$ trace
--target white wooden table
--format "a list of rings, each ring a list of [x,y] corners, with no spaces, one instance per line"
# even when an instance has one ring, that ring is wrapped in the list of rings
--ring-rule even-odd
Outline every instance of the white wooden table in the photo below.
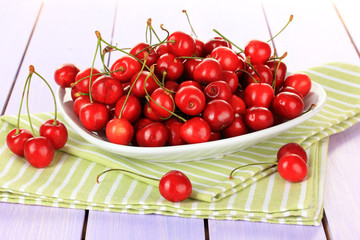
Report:
[[[0,106],[1,114],[16,114],[29,65],[34,65],[41,74],[50,80],[56,67],[65,62],[73,62],[81,68],[90,67],[96,44],[95,30],[99,30],[104,38],[123,46],[131,46],[144,39],[146,19],[152,17],[154,27],[158,27],[162,22],[171,31],[180,30],[191,31],[181,10],[186,8],[199,37],[205,41],[216,34],[211,31],[214,27],[243,47],[248,40],[255,38],[266,40],[283,27],[290,15],[294,14],[294,21],[274,42],[279,54],[288,51],[286,62],[289,71],[295,71],[333,61],[338,61],[359,64],[360,36],[359,26],[360,20],[358,1],[299,1],[295,3],[288,1],[267,1],[263,3],[246,1],[144,1],[132,1],[110,0],[106,1],[84,0],[73,1],[69,0],[0,0],[0,67],[1,71],[0,84]],[[360,147],[360,123],[346,131],[330,137],[324,208],[325,216],[321,227],[312,227],[248,222],[244,221],[223,221],[192,219],[154,215],[137,215],[12,204],[0,203],[0,239],[242,239],[360,239],[359,223],[360,219],[360,181],[358,176],[360,171]],[[32,112],[53,111],[51,96],[47,91],[42,91],[45,86],[41,81],[33,81],[32,88],[38,94],[31,94],[30,107]],[[56,85],[52,80],[51,84],[55,90]]]

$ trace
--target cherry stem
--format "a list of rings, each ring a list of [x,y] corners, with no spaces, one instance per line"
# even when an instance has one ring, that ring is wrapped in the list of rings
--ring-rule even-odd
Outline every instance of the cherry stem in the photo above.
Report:
[[[290,15],[290,17],[287,23],[277,34],[267,41],[268,42],[269,42],[279,35],[290,23],[293,19],[293,15]]]
[[[33,135],[35,138],[35,131],[34,131],[32,123],[30,114],[29,107],[28,102],[29,104],[29,99],[30,85],[33,72],[33,68],[34,67],[30,66],[31,71],[30,69],[29,80],[27,85],[27,89],[26,104],[27,112],[30,128]]]
[[[127,52],[122,49],[117,48],[117,47],[110,44],[103,39],[101,37],[101,41],[105,44],[111,47],[116,50],[121,52],[129,56],[133,57],[142,64],[143,64],[143,60],[142,62],[140,59],[133,55]],[[147,66],[145,64],[145,68],[149,71],[151,72],[151,69]],[[159,81],[156,76],[155,74],[153,75],[156,81],[156,82],[160,82]]]
[[[148,43],[149,43],[148,39],[147,35],[148,36],[149,22],[149,20],[152,20],[150,19],[149,18],[146,25],[145,38],[145,42]],[[150,33],[151,35],[151,32]]]
[[[273,80],[272,87],[274,90],[275,92],[276,86],[276,77],[279,67],[281,63],[281,60],[283,59],[280,58],[278,63],[276,67],[274,72],[274,76]],[[275,63],[275,58],[274,60],[274,65]]]
[[[204,57],[190,56],[180,56],[176,57],[176,59],[206,59]]]
[[[243,53],[245,51],[243,49],[239,47],[223,35],[220,33],[215,29],[212,30],[224,39],[230,43],[238,49]]]
[[[146,98],[149,102],[150,99],[152,101],[157,105],[168,112],[172,114],[167,118],[166,119],[170,118],[173,115],[178,118],[184,122],[186,122],[186,119],[185,119],[172,111],[169,110],[162,106],[154,100],[152,99],[145,86],[146,86],[146,83],[148,79],[149,75],[148,75],[144,82],[144,88],[146,96]],[[175,105],[174,100],[171,94],[170,96],[174,104],[174,107]],[[166,89],[162,87],[165,91],[166,91]],[[164,120],[165,120],[165,118],[161,118]],[[174,108],[175,111],[175,107]]]
[[[136,78],[130,87],[130,88],[125,99],[122,107],[118,118],[120,119],[124,110],[126,103],[133,88],[140,76],[143,71],[144,67],[145,65],[146,67],[146,63],[148,55],[146,51],[145,55],[145,59],[143,63],[142,67],[138,74]]]
[[[160,42],[161,42],[160,38],[159,38],[154,29],[152,26],[151,22],[152,22],[151,18],[149,18],[147,22],[148,26],[150,30],[150,38],[151,36],[151,32],[154,33],[154,34],[158,40]],[[151,44],[151,39],[150,41],[150,46]]]
[[[261,77],[254,67],[253,66],[250,60],[250,57],[247,57],[245,61],[246,61],[246,62],[251,68],[259,78],[259,79],[261,83]],[[253,78],[257,83],[258,81],[257,82],[253,76]],[[252,76],[251,73],[250,75]]]
[[[19,127],[20,129],[20,119],[21,111],[26,90],[31,74],[30,72],[29,75],[28,75],[26,80],[25,83],[23,90],[22,96],[19,109],[18,114],[17,124],[16,129],[16,134],[19,134],[20,132]]]
[[[137,176],[145,178],[156,181],[160,181],[160,179],[151,177],[137,173],[124,169],[108,169],[110,170],[106,170],[101,173],[97,176],[97,180],[96,178],[97,183],[100,183],[99,178],[103,175],[109,172],[113,171],[117,171],[133,174]]]
[[[161,23],[160,28],[167,33],[167,35],[165,39],[164,40],[165,42],[166,38],[167,40],[170,34],[170,32],[162,26],[164,25],[162,24]]]
[[[231,171],[229,175],[229,179],[233,179],[233,173],[237,170],[245,167],[257,165],[268,164],[272,164],[271,167],[278,165],[277,161],[276,163],[268,162],[267,163],[265,162],[261,163],[255,163],[243,165],[235,168]]]
[[[97,54],[98,51],[101,44],[101,37],[100,32],[96,31],[95,32],[95,33],[98,39],[96,48],[92,64],[90,72],[89,85],[89,94],[90,102],[93,103],[92,94],[91,95],[92,80],[92,76],[95,62]]]
[[[100,43],[100,51],[99,49],[100,56],[103,66],[103,67],[105,71],[105,73],[111,72],[110,71],[107,67],[105,63],[105,59],[103,58],[105,58],[105,54],[110,51],[104,49],[103,51]]]
[[[190,20],[188,14],[186,10],[182,10],[183,14],[184,12],[186,16],[189,24],[191,28],[192,33],[194,34],[197,39],[198,37],[193,28]]]
[[[57,118],[57,105],[55,95],[50,85],[40,74],[35,71],[34,72],[37,76],[43,80],[48,87],[51,92],[53,98],[55,110],[54,115],[54,120],[53,125],[58,125]]]

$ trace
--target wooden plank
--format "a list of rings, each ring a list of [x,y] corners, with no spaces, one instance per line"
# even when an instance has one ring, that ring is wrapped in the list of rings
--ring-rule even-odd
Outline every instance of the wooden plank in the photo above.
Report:
[[[111,38],[116,2],[115,0],[103,2],[99,2],[94,0],[90,1],[49,1],[44,4],[43,11],[39,19],[38,25],[33,35],[32,40],[29,46],[12,95],[5,113],[8,114],[15,114],[18,110],[19,100],[24,83],[28,74],[28,65],[35,65],[35,70],[48,80],[54,91],[58,87],[53,79],[53,75],[56,68],[61,64],[67,62],[71,62],[77,64],[82,69],[91,66],[94,55],[97,40],[95,34],[95,30],[99,30],[105,38]],[[45,112],[54,111],[53,100],[50,92],[46,89],[46,85],[39,79],[34,77],[31,88],[33,89],[30,93],[30,108],[31,112]],[[9,48],[14,48],[17,46],[10,44]],[[97,66],[101,67],[99,59]],[[43,89],[43,91],[38,90]]]
[[[254,240],[261,239],[272,239],[276,240],[285,239],[299,240],[306,239],[313,239],[315,240],[326,239],[324,231],[322,226],[317,227],[311,226],[288,225],[280,224],[274,224],[258,222],[234,221],[213,221],[209,220],[209,234],[211,240],[236,239],[245,239],[249,240],[254,239]]]
[[[319,65],[327,62],[338,61],[357,63],[359,59],[336,13],[330,0],[308,1],[287,1],[264,2],[264,7],[270,27],[272,33],[275,34],[283,27],[291,14],[295,15],[293,21],[283,33],[274,39],[275,45],[280,55],[286,51],[288,52],[288,56],[284,60],[288,67],[288,70],[292,72]]]
[[[21,1],[1,0],[0,17],[0,30],[2,37],[0,47],[0,63],[2,71],[0,83],[1,83],[0,94],[0,109],[4,108],[8,94],[12,86],[22,59],[23,53],[25,52],[32,30],[41,7],[42,0],[29,1],[23,0]],[[19,18],[23,21],[18,21]]]
[[[196,240],[205,238],[203,219],[193,219],[156,215],[137,215],[121,213],[90,211],[87,228],[86,237],[87,240],[98,239],[155,239],[159,240],[164,239],[196,239]]]
[[[107,37],[111,36],[116,1],[99,2],[95,1],[47,1],[44,5],[38,23],[27,51],[5,114],[16,114],[19,106],[22,89],[28,73],[28,65],[33,64],[38,72],[49,81],[55,91],[57,87],[53,79],[53,74],[56,67],[65,62],[73,62],[81,68],[91,66],[96,44],[95,30],[102,30],[102,34]],[[0,207],[5,210],[1,214],[3,222],[9,221],[2,224],[9,237],[4,239],[21,239],[30,237],[34,239],[80,239],[83,229],[85,211],[68,209],[6,204],[1,202]],[[52,97],[45,84],[38,79],[33,78],[30,96],[30,111],[33,113],[45,111],[54,111]],[[13,55],[9,55],[9,62],[18,62],[20,57]],[[17,48],[15,41],[9,43],[7,47],[12,50]],[[19,25],[23,22],[18,20]],[[23,107],[23,112],[27,111]]]
[[[357,124],[346,131],[330,137],[328,157],[328,163],[326,175],[325,200],[324,205],[326,212],[327,219],[331,235],[335,239],[359,239],[360,237],[359,227],[360,217],[360,208],[358,202],[360,198],[360,181],[358,175],[360,168],[360,163],[358,157],[360,154],[359,143],[360,145],[360,124]]]
[[[81,239],[82,231],[82,224],[84,220],[84,210],[69,209],[55,208],[39,206],[32,206],[17,204],[6,204],[2,203],[0,206],[0,234],[2,239],[77,239]]]

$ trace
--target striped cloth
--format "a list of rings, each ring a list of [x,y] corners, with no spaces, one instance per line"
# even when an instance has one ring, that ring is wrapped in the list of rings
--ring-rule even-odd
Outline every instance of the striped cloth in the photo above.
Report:
[[[55,154],[53,162],[45,169],[37,169],[28,164],[25,159],[12,154],[6,145],[6,135],[16,124],[16,116],[4,116],[0,118],[0,201],[51,206],[144,214],[152,213],[186,217],[241,220],[308,225],[319,225],[322,217],[323,199],[328,138],[332,134],[342,131],[360,121],[360,67],[339,63],[330,63],[304,71],[315,81],[322,85],[328,94],[327,104],[320,113],[311,119],[287,132],[249,148],[220,158],[181,163],[156,163],[124,158],[104,151],[86,142],[69,127],[69,139],[67,145]],[[190,198],[180,203],[169,202],[160,196],[157,186],[158,182],[130,174],[118,172],[112,172],[102,176],[100,185],[95,182],[98,174],[110,168],[122,168],[156,178],[173,169],[177,169],[185,173],[190,179],[193,185],[193,192]],[[277,150],[287,142],[298,142],[308,151],[308,174],[307,179],[299,183],[290,183],[282,180],[273,164],[276,160]],[[52,113],[40,113],[32,115],[35,132],[43,121],[53,117]],[[237,171],[231,181],[228,177],[232,169],[244,165],[245,167]],[[21,117],[21,127],[29,127],[26,115]],[[246,165],[255,162],[270,164]]]

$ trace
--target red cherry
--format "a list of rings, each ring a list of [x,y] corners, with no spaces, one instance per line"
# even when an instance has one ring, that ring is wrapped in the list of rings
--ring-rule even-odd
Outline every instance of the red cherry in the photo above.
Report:
[[[183,73],[184,69],[183,62],[179,59],[173,54],[169,53],[165,53],[159,57],[156,63],[156,67],[155,69],[157,74],[161,76],[165,76],[166,81],[167,80],[176,80],[180,78]]]
[[[221,133],[219,132],[211,132],[210,138],[209,141],[214,141],[222,139],[221,138]]]
[[[167,129],[163,123],[159,122],[154,122],[138,130],[136,134],[136,140],[139,146],[144,147],[159,147],[163,146],[167,143],[169,134]]]
[[[307,161],[307,154],[303,147],[297,143],[293,142],[286,144],[279,149],[277,155],[277,159],[280,160],[280,158],[286,155],[290,154],[294,154],[300,156],[306,163]]]
[[[287,67],[284,62],[281,61],[279,64],[279,60],[275,59],[277,60],[270,60],[266,62],[266,65],[269,67],[273,74],[273,76],[275,75],[275,71],[276,71],[275,84],[275,89],[276,93],[282,86],[287,72]],[[276,70],[277,68],[277,72]]]
[[[239,60],[239,64],[236,70],[235,71],[235,72],[237,75],[239,79],[244,73],[245,68],[246,70],[245,58],[244,60],[243,54],[242,56],[239,52],[238,56]]]
[[[230,100],[231,96],[232,96],[232,92],[229,86],[226,82],[222,81],[213,81],[206,86],[204,90],[204,93],[208,102],[214,99],[221,99],[226,101]]]
[[[250,40],[245,47],[245,53],[246,57],[250,57],[250,60],[252,64],[264,64],[270,58],[271,54],[271,48],[269,44],[265,42],[258,40]]]
[[[147,59],[145,64],[149,67],[157,61],[158,57],[158,55],[155,49],[151,48],[149,44],[145,43],[139,43],[133,47],[130,51],[129,53],[137,58],[143,62],[145,59],[145,52],[149,53],[148,54]]]
[[[233,109],[235,113],[236,114],[240,115],[244,114],[246,110],[246,106],[245,102],[241,98],[234,94],[233,94],[229,101],[229,103]]]
[[[98,103],[89,103],[82,106],[79,113],[79,117],[82,124],[87,130],[94,131],[98,131],[105,127],[109,119],[109,114],[107,109],[105,105]]]
[[[180,135],[181,130],[180,130],[183,123],[178,121],[177,119],[171,118],[166,121],[165,120],[165,125],[168,130],[169,134],[168,140],[167,144],[171,146],[182,145],[186,143],[181,137],[181,133]]]
[[[205,49],[205,56],[209,54],[216,48],[220,46],[224,46],[230,48],[231,48],[231,46],[229,42],[228,42],[224,39],[220,37],[215,37],[206,42],[204,47]]]
[[[197,88],[202,91],[203,88],[201,84],[198,82],[190,80],[186,80],[188,81],[184,81],[179,85],[178,92],[182,87],[189,86],[193,86]]]
[[[177,92],[179,85],[176,81],[165,81],[164,86],[167,90],[169,90],[172,94]]]
[[[181,127],[180,131],[181,137],[185,142],[190,143],[198,143],[205,142],[209,141],[211,133],[211,130],[209,124],[203,118],[197,117],[193,117],[184,123]]]
[[[221,46],[219,46],[212,51],[210,57],[215,58],[221,65],[223,70],[232,71],[234,71],[238,68],[240,61],[236,53],[231,49],[227,47]]]
[[[150,106],[155,113],[157,115],[163,118],[165,118],[170,117],[175,110],[175,103],[173,98],[171,94],[167,92],[162,88],[158,88],[151,94],[151,98],[149,101]]]
[[[131,91],[131,94],[139,98],[142,98],[146,96],[145,88],[149,95],[150,94],[157,88],[158,88],[158,86],[151,73],[147,71],[143,71],[139,74],[141,75],[135,74],[131,79],[130,84],[134,86],[133,87]],[[145,82],[146,79],[146,84]],[[136,79],[136,83],[135,81]]]
[[[159,189],[160,193],[163,197],[169,201],[174,202],[178,202],[182,201],[186,199],[191,195],[192,191],[192,185],[190,181],[186,175],[181,172],[176,170],[172,170],[164,175],[161,179],[159,183]]]
[[[167,43],[164,43],[156,47],[156,51],[158,55],[158,57],[159,57],[164,54],[169,52],[168,48]]]
[[[135,122],[140,116],[141,114],[141,104],[139,100],[135,96],[129,95],[128,98],[125,94],[124,96],[120,97],[115,106],[115,116],[118,118],[120,115],[121,111],[123,111],[121,117],[126,119],[131,123]],[[125,99],[126,100],[126,104],[125,101]],[[124,105],[125,102],[125,106]]]
[[[191,58],[193,59],[186,59],[183,64],[184,66],[184,70],[183,75],[185,78],[193,80],[194,79],[194,75],[193,74],[195,67],[203,60],[199,59],[195,59]]]
[[[79,116],[80,111],[81,107],[88,103],[90,103],[90,99],[89,95],[83,95],[79,97],[74,101],[73,106],[74,113],[78,116]]]
[[[293,93],[287,92],[282,92],[278,94],[277,94],[274,99],[272,104],[272,108],[275,114],[282,118],[288,119],[292,119],[298,117],[303,112],[304,108],[304,103],[299,96]]]
[[[192,36],[180,31],[175,31],[177,32],[173,32],[168,38],[167,41],[174,41],[167,43],[167,44],[169,52],[172,53],[177,56],[186,56],[190,57],[194,55],[196,49],[196,45],[195,41]]]
[[[194,74],[194,80],[204,84],[207,84],[214,81],[221,80],[222,74],[222,68],[220,64],[217,60],[210,58],[204,58],[194,69],[193,76]]]
[[[237,74],[231,71],[223,71],[222,74],[222,80],[226,82],[230,88],[232,93],[235,93],[239,86],[239,80]]]
[[[232,124],[235,118],[235,114],[230,104],[227,102],[218,98],[207,103],[203,112],[203,118],[208,122],[210,126],[212,131],[220,131],[226,128]]]
[[[248,68],[247,70],[250,74],[243,75],[245,76],[245,80],[244,85],[246,86],[250,84],[251,83],[257,82],[266,83],[272,86],[273,80],[273,75],[269,67],[265,65],[261,64],[256,64],[258,65],[253,65],[253,67],[255,70],[255,72],[252,68]],[[257,72],[258,74],[255,73]],[[258,75],[259,73],[259,77]]]
[[[273,88],[270,85],[262,83],[252,83],[246,87],[244,91],[244,100],[246,104],[247,107],[252,107],[252,106],[269,108],[270,107],[275,96]]]
[[[52,162],[54,155],[55,150],[54,147],[49,139],[45,137],[39,136],[40,137],[35,137],[31,138],[27,141],[26,142],[24,146],[24,155],[27,161],[33,166],[37,168],[42,168],[47,166]]]
[[[196,38],[195,41],[196,46],[195,47],[195,51],[194,56],[201,57],[205,57],[205,46],[204,42]]]
[[[286,87],[282,87],[280,90],[280,92],[289,92],[293,93],[297,95],[303,100],[304,100],[303,96],[300,91],[294,88],[289,86],[284,86]]]
[[[68,139],[68,133],[67,129],[64,124],[57,120],[57,124],[54,124],[54,119],[51,119],[46,121],[40,126],[39,131],[40,136],[46,137],[47,138],[51,141],[53,145],[56,150],[62,148],[66,143]]]
[[[130,56],[126,55],[127,56],[123,56],[115,61],[111,67],[110,71],[117,71],[111,73],[111,76],[122,83],[125,83],[130,81],[133,75],[139,72],[141,68],[141,64],[134,58]]]
[[[278,171],[281,177],[286,180],[292,182],[299,182],[306,178],[308,169],[307,168],[306,162],[299,156],[294,154],[290,154],[282,156],[278,162]]]
[[[80,69],[75,65],[71,63],[66,63],[61,65],[55,70],[54,77],[55,82],[61,87],[66,88],[66,87],[70,87],[71,83],[74,83],[76,75],[80,72]]]
[[[9,149],[14,153],[19,156],[24,156],[24,146],[27,140],[33,137],[33,136],[29,130],[20,128],[18,132],[19,133],[16,133],[17,129],[16,128],[12,130],[7,134],[6,142]]]
[[[226,128],[221,131],[224,137],[228,138],[242,135],[248,133],[248,131],[245,122],[244,123],[243,118],[240,114],[240,116],[236,116],[232,124]]]
[[[154,121],[148,118],[140,118],[135,122],[133,123],[133,127],[135,132],[136,132],[143,127],[144,127],[154,122]]]
[[[179,89],[175,95],[175,101],[176,105],[182,112],[191,116],[194,116],[199,114],[204,110],[206,102],[205,96],[203,92],[198,88],[194,86],[190,85],[186,86],[184,86]]]
[[[251,107],[246,110],[244,117],[245,122],[247,126],[251,128],[252,130],[256,131],[260,130],[265,129],[272,126],[274,122],[274,119],[272,114],[270,110],[266,108],[262,107]]]
[[[81,95],[81,91],[76,87],[76,85],[72,87],[71,92],[71,97],[74,102],[78,97],[82,96]]]
[[[111,77],[106,76],[102,76],[102,77],[97,78],[92,85],[91,92],[93,99],[97,102],[104,104],[115,104],[118,99],[123,95],[123,89],[122,84],[118,81]]]
[[[150,106],[150,104],[149,103],[145,103],[143,107],[143,113],[145,117],[150,119],[154,121],[163,121],[163,119],[156,114]]]
[[[84,80],[82,80],[76,84],[77,89],[81,92],[84,93],[89,93],[89,86],[90,78],[91,68],[87,68],[81,71],[76,75],[75,82],[80,81],[78,80],[82,79]],[[93,76],[91,78],[92,83],[99,77],[102,75],[94,75],[100,73],[100,71],[95,68],[94,67],[92,72]],[[82,78],[86,78],[84,79]]]
[[[106,128],[106,135],[110,142],[117,144],[124,145],[128,145],[131,141],[133,137],[134,133],[134,129],[133,127],[127,119],[123,118],[119,119],[120,118],[114,118],[107,123]]]
[[[284,86],[289,86],[294,88],[300,91],[304,98],[310,91],[311,89],[311,80],[309,76],[307,74],[303,73],[293,73],[286,78],[284,82]]]

